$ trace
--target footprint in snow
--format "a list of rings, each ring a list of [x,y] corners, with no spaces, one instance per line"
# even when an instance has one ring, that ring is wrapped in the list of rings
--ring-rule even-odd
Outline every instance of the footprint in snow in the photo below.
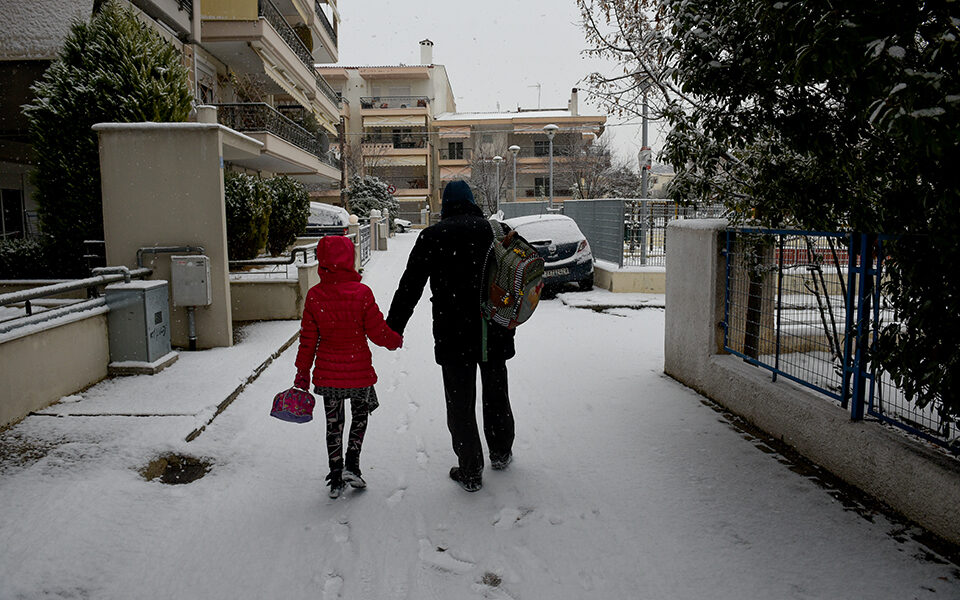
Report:
[[[335,573],[327,574],[323,589],[323,600],[336,600],[340,598],[343,585],[343,581],[342,577]]]
[[[345,543],[349,541],[350,530],[348,521],[345,517],[341,517],[339,521],[333,524],[332,528],[334,540],[339,543]]]
[[[501,510],[493,522],[494,526],[499,529],[504,529],[516,526],[522,525],[521,521],[528,515],[532,513],[534,509],[521,507],[515,508],[506,507]]]
[[[402,500],[405,493],[406,488],[402,487],[394,491],[386,500],[387,504],[391,506],[395,506],[397,504]]]
[[[461,574],[466,573],[474,569],[474,563],[457,559],[448,552],[446,548],[441,548],[434,545],[427,539],[422,538],[419,542],[420,547],[419,554],[420,560],[425,564],[436,569],[443,571]]]

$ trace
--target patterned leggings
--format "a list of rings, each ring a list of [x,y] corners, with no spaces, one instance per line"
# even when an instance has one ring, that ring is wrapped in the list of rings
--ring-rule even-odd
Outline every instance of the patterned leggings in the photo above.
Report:
[[[345,421],[345,400],[351,399],[351,424],[347,441],[346,466],[354,470],[359,470],[359,457],[367,425],[371,402],[377,403],[375,389],[371,386],[366,388],[350,389],[322,387],[315,387],[315,393],[322,396],[326,415],[326,438],[330,471],[338,471],[344,468],[343,446],[343,433]]]

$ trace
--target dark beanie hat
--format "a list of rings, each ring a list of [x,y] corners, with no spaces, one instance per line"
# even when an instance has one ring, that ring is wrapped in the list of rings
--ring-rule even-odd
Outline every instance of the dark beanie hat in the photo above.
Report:
[[[462,180],[455,180],[448,183],[443,190],[442,201],[443,206],[449,203],[457,203],[465,202],[471,204],[475,204],[474,196],[468,184]]]

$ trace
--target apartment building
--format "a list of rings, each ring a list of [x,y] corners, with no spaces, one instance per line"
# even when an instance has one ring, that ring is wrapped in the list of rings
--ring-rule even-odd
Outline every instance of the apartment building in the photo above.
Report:
[[[340,185],[341,167],[331,148],[340,120],[340,98],[314,67],[318,63],[332,63],[338,61],[338,33],[340,20],[336,0],[123,0],[137,12],[142,20],[180,50],[190,73],[196,103],[217,106],[217,121],[264,143],[260,156],[237,159],[224,167],[270,175],[285,174],[315,186]],[[0,23],[0,112],[0,198],[4,237],[36,233],[36,218],[28,174],[32,168],[27,124],[18,107],[30,100],[29,87],[40,78],[58,52],[74,19],[90,19],[93,0],[46,0],[42,3],[13,2]]]
[[[473,112],[437,114],[433,122],[437,138],[441,186],[452,179],[469,179],[483,194],[487,179],[500,190],[501,200],[538,200],[550,197],[550,159],[552,146],[554,167],[553,194],[555,202],[572,198],[570,177],[574,169],[569,168],[572,161],[582,159],[583,149],[604,132],[606,116],[580,113],[578,90],[574,87],[566,108],[528,109],[495,113]],[[502,158],[499,181],[494,182],[493,158],[498,156]],[[514,157],[511,147],[516,148],[516,189],[507,175],[512,173]],[[545,129],[548,124],[559,127],[551,141]]]
[[[440,196],[438,158],[434,132],[434,120],[438,114],[456,111],[452,88],[444,65],[433,64],[433,42],[424,39],[420,44],[421,60],[419,65],[342,66],[319,67],[319,72],[344,99],[342,111],[343,122],[342,157],[346,163],[347,177],[360,173],[376,176],[387,182],[400,204],[401,215],[417,218],[423,208],[438,212]],[[339,202],[339,190],[329,189],[317,193],[323,200]]]

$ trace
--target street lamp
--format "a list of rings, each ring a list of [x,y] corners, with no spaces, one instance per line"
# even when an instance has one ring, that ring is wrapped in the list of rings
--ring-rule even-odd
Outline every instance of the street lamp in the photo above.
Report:
[[[559,128],[556,124],[548,124],[542,128],[548,138],[549,142],[549,194],[549,208],[554,209],[553,176],[553,140]]]
[[[500,191],[499,176],[499,171],[500,163],[505,159],[498,155],[492,158],[496,166],[496,175],[495,179],[496,191],[496,196],[495,213],[499,211],[499,195]]]
[[[513,201],[516,202],[517,200],[517,171],[516,164],[517,158],[520,148],[518,145],[512,145],[507,149],[512,153],[513,157]]]

